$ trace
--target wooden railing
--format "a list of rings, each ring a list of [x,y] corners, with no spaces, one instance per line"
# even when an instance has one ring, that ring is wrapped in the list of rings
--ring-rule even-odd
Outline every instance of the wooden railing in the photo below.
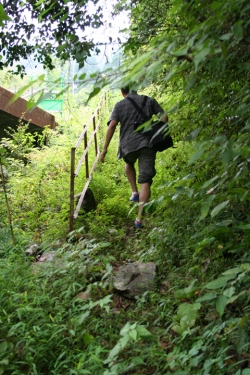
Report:
[[[106,110],[106,104],[108,100],[108,91],[102,97],[99,103],[92,116],[88,122],[76,143],[75,147],[71,147],[71,163],[70,186],[70,219],[69,228],[71,232],[73,229],[74,221],[77,217],[82,206],[83,200],[88,188],[90,183],[96,166],[99,158],[100,153],[97,140],[97,136],[98,130],[100,126],[100,110],[103,106]],[[81,167],[85,161],[85,168],[86,182],[83,188],[82,192],[75,195],[75,179],[79,174]],[[95,153],[95,159],[92,165],[90,170],[88,155],[89,149],[94,141]],[[76,151],[84,140],[84,151],[75,170]],[[80,198],[77,203],[76,209],[74,209],[75,204],[74,203],[76,198]],[[90,128],[93,124],[93,130],[90,135]],[[89,140],[87,139],[89,134]]]

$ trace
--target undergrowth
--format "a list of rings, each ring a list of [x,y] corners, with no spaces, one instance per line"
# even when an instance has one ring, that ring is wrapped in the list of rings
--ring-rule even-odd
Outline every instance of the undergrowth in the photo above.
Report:
[[[124,174],[123,163],[116,161],[116,141],[110,148],[106,163],[98,166],[90,185],[97,202],[97,210],[87,213],[82,210],[74,225],[74,231],[68,234],[69,148],[71,141],[67,141],[68,131],[51,135],[51,144],[25,154],[28,160],[26,164],[21,160],[17,163],[11,156],[5,157],[5,167],[9,174],[6,178],[13,219],[16,246],[11,242],[2,192],[1,197],[0,256],[0,374],[38,374],[155,375],[185,374],[249,375],[249,284],[250,280],[248,162],[250,148],[245,133],[241,133],[233,145],[225,138],[203,141],[204,152],[197,155],[194,142],[178,142],[174,148],[157,156],[157,175],[153,183],[151,201],[145,206],[144,229],[138,232],[133,228],[137,207],[129,202],[130,190]],[[135,261],[155,262],[157,266],[155,289],[129,301],[114,293],[110,277],[121,265]],[[36,258],[28,257],[23,250],[34,241],[38,243],[42,256]],[[76,185],[80,190],[85,176],[79,175]],[[52,252],[57,254],[51,263],[44,258]],[[107,127],[103,126],[101,142]]]

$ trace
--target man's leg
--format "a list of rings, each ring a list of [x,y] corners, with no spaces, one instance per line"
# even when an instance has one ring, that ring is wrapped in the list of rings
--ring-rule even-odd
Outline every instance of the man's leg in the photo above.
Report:
[[[139,165],[139,175],[138,182],[140,185],[139,206],[138,209],[138,216],[135,222],[135,227],[138,228],[142,227],[142,222],[141,224],[143,209],[144,205],[149,201],[151,193],[151,189],[150,188],[154,177],[156,173],[155,167],[155,163],[156,153],[155,151],[149,148],[144,148],[140,150],[140,154],[138,159]]]
[[[149,200],[151,192],[150,187],[150,183],[141,183],[140,186],[139,204],[138,211],[138,215],[137,219],[141,221],[142,215],[142,211],[144,206]]]
[[[132,191],[132,196],[130,197],[130,201],[133,202],[139,202],[139,194],[137,189],[136,176],[136,170],[134,164],[137,160],[138,156],[138,151],[134,152],[133,152],[126,155],[123,159],[125,162],[125,172],[131,187]]]
[[[125,166],[125,172],[131,187],[133,193],[134,191],[134,193],[138,192],[137,188],[136,179],[136,171],[134,165],[135,164],[130,164],[126,163]]]

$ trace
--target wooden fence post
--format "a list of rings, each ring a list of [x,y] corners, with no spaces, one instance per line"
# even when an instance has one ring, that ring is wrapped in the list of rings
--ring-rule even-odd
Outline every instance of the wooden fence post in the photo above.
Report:
[[[71,148],[71,165],[70,184],[70,231],[74,230],[73,229],[74,215],[74,190],[75,172],[75,154],[76,148],[74,147],[75,148]]]

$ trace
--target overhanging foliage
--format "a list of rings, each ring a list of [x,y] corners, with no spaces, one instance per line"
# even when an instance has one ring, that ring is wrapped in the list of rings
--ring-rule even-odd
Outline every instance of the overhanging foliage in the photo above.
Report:
[[[4,56],[0,64],[0,69],[7,67],[11,67],[16,63],[18,63],[16,67],[18,74],[24,74],[24,67],[22,61],[32,57],[38,62],[43,64],[45,68],[53,69],[53,64],[51,55],[55,55],[63,61],[66,61],[71,58],[77,61],[81,67],[88,56],[90,56],[91,51],[99,52],[93,41],[86,36],[86,27],[97,28],[102,24],[102,11],[100,7],[96,7],[92,15],[88,6],[89,2],[85,0],[81,1],[74,0],[69,2],[61,0],[49,2],[42,0],[37,1],[31,0],[23,2],[18,0],[12,1],[4,0],[2,3],[2,12],[5,11],[5,18],[0,17],[4,22],[4,27],[0,29],[0,53]],[[99,0],[95,0],[90,3],[97,4]]]

